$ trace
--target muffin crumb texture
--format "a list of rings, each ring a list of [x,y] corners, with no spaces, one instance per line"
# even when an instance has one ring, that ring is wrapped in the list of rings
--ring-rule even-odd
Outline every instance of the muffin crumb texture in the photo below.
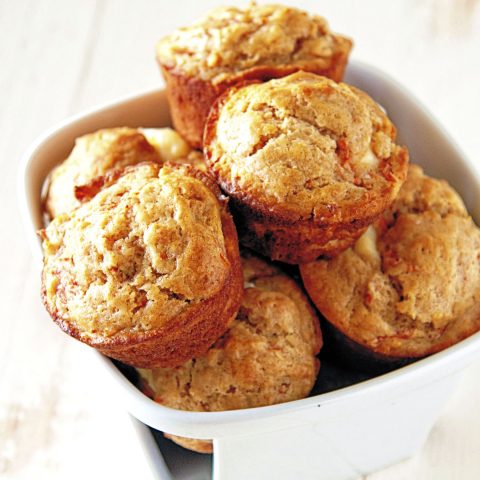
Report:
[[[216,82],[224,81],[229,75],[247,71],[258,66],[272,66],[278,67],[295,64],[300,68],[315,63],[318,68],[328,68],[332,62],[332,58],[340,50],[348,52],[351,47],[351,40],[332,34],[325,19],[294,8],[278,5],[257,5],[253,3],[246,8],[230,7],[222,7],[211,10],[205,17],[188,27],[180,28],[157,44],[157,56],[161,64],[172,67],[186,75]]]
[[[84,192],[95,188],[96,179],[116,170],[120,170],[130,165],[146,162],[165,163],[163,162],[178,163],[202,164],[186,141],[174,130],[170,128],[156,128],[138,129],[126,127],[119,127],[100,130],[77,138],[73,149],[68,158],[54,169],[51,173],[48,180],[48,187],[45,200],[45,210],[51,219],[62,213],[67,213],[80,206],[84,199]]]
[[[447,347],[470,335],[480,328],[480,231],[469,216],[459,196],[445,181],[434,179],[424,175],[420,167],[411,164],[407,180],[391,208],[354,246],[329,261],[321,260],[301,266],[302,277],[309,294],[325,317],[350,338],[383,354],[402,357],[417,357],[429,354]]]
[[[172,369],[139,370],[141,376],[146,382],[156,401],[166,406],[183,410],[200,411],[219,411],[255,407],[275,404],[305,397],[313,387],[318,369],[318,361],[315,356],[319,352],[322,342],[317,318],[306,297],[292,279],[261,260],[247,254],[243,259],[244,277],[246,288],[242,304],[236,318],[227,332],[217,340],[204,356],[189,361],[182,366]]]
[[[235,197],[243,197],[248,204],[250,198],[260,199],[269,205],[280,205],[286,210],[284,216],[293,220],[323,220],[336,215],[341,218],[349,211],[353,217],[358,215],[358,205],[372,204],[378,210],[377,203],[391,203],[406,175],[406,158],[402,148],[394,144],[395,128],[377,104],[367,96],[350,87],[310,73],[298,72],[287,77],[230,91],[218,106],[218,116],[207,131],[207,162],[218,177],[223,188]]]
[[[50,217],[53,218],[60,214],[69,212],[81,205],[81,201],[77,197],[75,193],[75,187],[86,185],[96,177],[102,176],[112,169],[120,169],[124,167],[142,162],[155,162],[160,163],[161,159],[155,149],[137,129],[125,127],[105,129],[76,138],[75,146],[67,159],[53,170],[50,175],[47,195],[45,201],[45,208]]]
[[[51,313],[82,339],[93,341],[111,337],[121,338],[133,332],[146,332],[160,327],[190,306],[215,295],[223,288],[231,267],[226,256],[221,217],[223,208],[210,188],[197,178],[184,174],[183,169],[150,163],[131,167],[112,185],[102,190],[91,200],[71,213],[58,216],[43,233],[44,263],[43,279],[45,304]]]
[[[260,84],[252,84],[228,90],[211,109],[205,130],[204,147],[206,165],[230,198],[242,244],[272,259],[294,264],[309,262],[321,256],[334,256],[352,245],[366,229],[391,205],[406,177],[408,165],[408,149],[395,143],[396,130],[384,112],[369,96],[355,88],[308,72],[298,72],[285,77]]]

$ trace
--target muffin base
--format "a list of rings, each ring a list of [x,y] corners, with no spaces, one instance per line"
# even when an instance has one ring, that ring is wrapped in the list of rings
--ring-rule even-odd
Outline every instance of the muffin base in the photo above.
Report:
[[[241,244],[248,247],[269,258],[291,264],[299,264],[311,262],[320,257],[332,257],[352,246],[371,224],[391,205],[397,193],[397,189],[391,189],[385,196],[353,208],[345,209],[341,214],[333,209],[330,216],[325,216],[320,219],[301,219],[273,204],[265,205],[261,204],[251,195],[239,193],[230,197],[230,204],[235,220]],[[405,179],[408,160],[408,151],[400,147],[396,154],[396,172],[401,185]],[[229,194],[234,190],[234,186],[217,178],[220,183],[221,188]]]
[[[310,262],[322,256],[328,257],[336,255],[353,245],[366,229],[379,215],[347,223],[317,224],[311,221],[288,222],[269,217],[253,210],[244,204],[237,203],[232,198],[232,207],[241,244],[273,260],[295,265]]]
[[[332,324],[326,320],[322,318],[322,330],[325,340],[325,347],[322,353],[324,356],[332,361],[355,371],[376,375],[383,374],[414,362],[423,357],[407,357],[391,356],[376,352],[353,340]]]

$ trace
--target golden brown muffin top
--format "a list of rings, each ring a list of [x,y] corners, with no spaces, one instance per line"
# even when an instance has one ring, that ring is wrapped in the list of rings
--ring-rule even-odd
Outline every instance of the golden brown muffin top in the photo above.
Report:
[[[53,170],[49,177],[48,190],[45,201],[45,206],[50,218],[77,208],[81,203],[81,199],[77,197],[76,189],[91,182],[96,177],[105,175],[108,171],[143,162],[177,162],[181,159],[185,159],[191,153],[191,148],[179,134],[170,128],[159,128],[137,129],[126,127],[100,129],[93,133],[82,136],[76,139],[74,148],[67,159]]]
[[[456,192],[444,181],[425,176],[420,167],[411,164],[407,179],[391,209],[357,241],[356,245],[329,261],[321,260],[301,266],[302,276],[309,294],[325,316],[350,337],[387,355],[406,356],[420,356],[439,350],[472,333],[480,327],[480,311],[474,307],[480,300],[480,231],[473,222]]]
[[[298,72],[284,78],[229,90],[211,111],[205,134],[205,150],[207,165],[216,174],[221,186],[231,195],[250,205],[260,205],[273,211],[290,221],[311,219],[321,222],[333,217],[340,221],[348,221],[358,217],[359,206],[367,205],[379,213],[390,204],[404,180],[408,156],[406,150],[394,144],[395,128],[380,107],[364,93],[353,87],[310,73]]]
[[[218,411],[263,406],[294,400],[307,396],[314,384],[318,367],[316,357],[321,345],[321,336],[316,315],[302,291],[293,280],[276,268],[249,254],[245,254],[242,259],[245,283],[245,296],[237,316],[229,330],[214,344],[204,356],[191,360],[181,367],[168,369],[138,370],[151,389],[155,400],[163,405],[178,409],[196,411]]]
[[[221,219],[224,206],[204,174],[190,167],[162,166],[152,163],[128,167],[117,181],[105,187],[88,202],[70,213],[58,215],[43,232],[44,265],[43,272],[44,301],[50,314],[64,324],[69,333],[94,343],[96,338],[121,337],[151,331],[159,328],[191,305],[213,296],[222,289],[231,269],[226,256]]]
[[[325,19],[294,8],[280,5],[258,5],[252,3],[245,8],[233,7],[222,7],[211,10],[205,17],[188,27],[180,28],[157,44],[157,57],[162,64],[177,69],[190,76],[197,76],[205,80],[221,81],[232,74],[260,66],[307,65],[313,63],[324,63],[327,68],[338,47],[337,42],[341,40],[351,45],[350,41],[332,34]]]

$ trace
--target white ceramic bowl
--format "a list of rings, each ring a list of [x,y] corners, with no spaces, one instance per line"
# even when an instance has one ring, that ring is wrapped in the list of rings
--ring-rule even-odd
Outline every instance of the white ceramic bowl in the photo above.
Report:
[[[480,332],[449,349],[385,375],[328,393],[274,406],[225,412],[185,412],[164,407],[147,398],[128,381],[107,358],[95,353],[118,400],[123,401],[131,414],[147,425],[173,434],[196,438],[214,439],[214,479],[310,478],[339,480],[359,477],[410,456],[422,445],[465,366],[480,352]],[[346,81],[364,90],[385,107],[399,131],[399,141],[409,147],[412,161],[423,166],[428,174],[448,180],[459,192],[476,222],[480,223],[480,181],[475,170],[449,136],[411,94],[393,80],[370,66],[353,62],[348,69]],[[127,125],[134,127],[159,127],[169,125],[170,120],[164,91],[158,90],[137,95],[82,114],[67,120],[41,137],[27,152],[23,161],[20,177],[21,206],[34,256],[41,267],[41,248],[35,233],[42,225],[40,193],[44,179],[53,166],[63,160],[72,148],[76,137],[101,128]]]

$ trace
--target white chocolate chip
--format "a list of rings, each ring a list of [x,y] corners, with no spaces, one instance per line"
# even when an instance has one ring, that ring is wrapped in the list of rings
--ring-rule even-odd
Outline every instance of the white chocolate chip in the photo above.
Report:
[[[371,169],[377,168],[379,163],[379,159],[378,158],[371,149],[372,148],[368,148],[367,152],[364,155],[359,161],[358,163],[363,167],[370,170]]]
[[[370,225],[366,231],[363,234],[357,241],[353,247],[355,252],[365,260],[375,263],[380,263],[380,256],[379,252],[377,248],[377,238],[376,231],[374,227]]]
[[[170,161],[174,161],[187,156],[190,153],[191,149],[187,142],[174,130],[170,128],[145,128],[139,130],[145,137],[150,144],[156,149],[162,160],[166,162]]]

